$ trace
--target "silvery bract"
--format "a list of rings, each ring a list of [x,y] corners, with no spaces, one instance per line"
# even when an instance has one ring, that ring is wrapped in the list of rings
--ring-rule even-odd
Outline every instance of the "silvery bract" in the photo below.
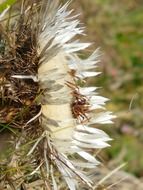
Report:
[[[32,31],[31,34],[36,36],[36,41],[35,45],[37,61],[37,73],[27,72],[19,73],[13,72],[11,75],[12,80],[19,81],[33,80],[33,84],[38,84],[39,90],[37,105],[40,106],[40,111],[27,120],[24,126],[26,130],[28,125],[32,125],[34,121],[38,119],[42,132],[31,145],[26,156],[33,158],[33,155],[37,155],[37,151],[42,152],[41,157],[41,161],[29,175],[37,175],[42,176],[41,171],[43,171],[53,190],[59,189],[59,177],[57,174],[57,168],[65,180],[69,189],[71,190],[80,189],[84,184],[89,189],[93,187],[93,182],[90,178],[89,172],[97,169],[95,168],[100,162],[95,158],[93,149],[98,150],[109,146],[108,141],[112,139],[104,132],[101,129],[95,128],[96,124],[111,124],[112,114],[105,109],[105,104],[108,99],[98,95],[96,87],[84,87],[83,85],[87,78],[96,76],[100,73],[95,71],[99,58],[100,53],[98,49],[93,52],[88,58],[82,59],[78,54],[78,52],[88,47],[91,43],[83,43],[76,39],[74,36],[85,33],[79,22],[76,15],[75,17],[72,10],[68,10],[69,2],[62,6],[60,6],[57,0],[43,0],[41,4],[39,3],[40,8],[34,12],[32,16],[28,21],[28,25]],[[24,9],[23,14],[26,18],[32,6],[36,9],[37,4],[33,4]],[[2,20],[8,9],[2,13],[0,19]]]

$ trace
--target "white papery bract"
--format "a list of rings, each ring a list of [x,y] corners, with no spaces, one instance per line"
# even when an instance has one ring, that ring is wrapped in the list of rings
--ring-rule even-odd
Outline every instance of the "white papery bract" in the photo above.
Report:
[[[42,124],[45,130],[45,136],[47,139],[48,148],[51,152],[47,157],[45,154],[45,164],[48,159],[55,163],[65,180],[70,190],[80,189],[80,182],[92,189],[92,182],[88,176],[84,171],[84,168],[93,169],[100,163],[95,157],[91,155],[91,149],[101,149],[109,146],[108,141],[112,139],[103,131],[94,127],[93,124],[110,124],[113,117],[111,112],[107,112],[104,106],[108,99],[98,95],[96,87],[79,87],[78,82],[89,77],[93,77],[99,74],[95,69],[99,60],[99,51],[98,49],[90,56],[86,59],[82,59],[78,56],[77,52],[86,48],[91,44],[87,43],[83,43],[78,40],[74,40],[74,37],[78,34],[83,34],[83,28],[79,27],[79,22],[75,16],[71,16],[72,11],[67,11],[68,3],[63,6],[58,6],[58,1],[45,1],[41,16],[41,28],[38,37],[38,52],[40,59],[40,64],[38,72],[38,79],[41,89],[45,90],[41,99],[42,111]],[[80,100],[82,105],[82,100],[86,101],[84,107],[86,107],[86,111],[81,111],[76,108],[80,108]],[[55,189],[57,188],[54,173],[51,173]],[[76,114],[79,111],[79,115],[76,117],[73,113],[73,109]],[[79,156],[70,156],[76,153]],[[71,71],[75,71],[72,76]],[[73,108],[74,103],[77,107]],[[82,98],[78,100],[77,96]]]

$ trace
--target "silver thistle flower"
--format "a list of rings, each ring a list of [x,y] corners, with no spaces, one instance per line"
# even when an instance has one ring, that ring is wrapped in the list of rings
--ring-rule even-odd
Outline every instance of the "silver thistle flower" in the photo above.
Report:
[[[27,134],[27,126],[34,125],[34,122],[38,120],[38,126],[40,129],[40,135],[35,138],[35,142],[29,150],[26,157],[32,157],[41,151],[41,161],[30,174],[31,175],[43,173],[49,184],[46,186],[53,188],[54,190],[59,189],[58,184],[58,178],[56,168],[59,170],[66,182],[70,190],[80,189],[81,183],[88,187],[88,189],[92,189],[93,183],[90,178],[89,171],[94,170],[99,163],[99,161],[92,155],[91,150],[104,148],[109,146],[108,141],[112,139],[103,131],[94,127],[93,124],[108,124],[112,123],[112,113],[107,111],[104,107],[105,104],[108,99],[98,95],[96,87],[82,87],[78,84],[85,82],[86,78],[95,76],[99,74],[99,72],[94,71],[99,61],[99,51],[98,49],[90,56],[86,59],[82,59],[79,57],[77,52],[86,48],[91,44],[87,43],[83,43],[73,38],[78,34],[83,34],[84,30],[80,26],[76,16],[71,16],[72,10],[68,11],[69,2],[62,6],[59,6],[58,0],[43,0],[38,11],[38,19],[35,18],[37,12],[33,13],[33,18],[30,18],[27,25],[32,30],[31,35],[36,35],[36,42],[34,48],[34,55],[36,58],[32,58],[32,62],[36,68],[36,72],[25,72],[21,73],[12,72],[10,77],[15,81],[26,81],[33,80],[33,84],[38,85],[38,90],[34,93],[38,93],[38,100],[35,104],[39,106],[40,104],[40,110],[35,112],[24,124],[25,133]],[[28,14],[32,6],[31,4],[21,13],[24,15]],[[8,83],[13,93],[15,93],[14,84],[8,80]],[[15,99],[17,98],[13,95]]]

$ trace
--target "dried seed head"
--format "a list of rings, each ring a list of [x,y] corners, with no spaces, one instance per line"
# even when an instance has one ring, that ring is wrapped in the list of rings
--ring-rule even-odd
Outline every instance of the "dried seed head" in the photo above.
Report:
[[[95,168],[99,163],[91,153],[91,149],[100,149],[109,146],[107,141],[112,140],[104,132],[93,127],[93,124],[111,123],[112,115],[110,112],[106,112],[104,106],[107,99],[96,95],[96,87],[81,87],[79,84],[85,82],[87,77],[92,77],[98,75],[98,72],[93,71],[98,61],[98,49],[88,58],[83,60],[75,53],[88,47],[90,43],[84,43],[74,40],[75,35],[83,33],[83,28],[79,28],[79,22],[75,16],[71,16],[72,11],[67,10],[69,2],[62,6],[58,6],[58,1],[45,0],[39,1],[30,1],[26,0],[21,2],[21,10],[16,9],[19,15],[13,18],[13,13],[12,8],[9,14],[8,22],[9,28],[4,24],[0,23],[2,27],[0,35],[0,43],[3,47],[0,58],[0,124],[7,126],[11,129],[17,128],[15,139],[15,152],[11,156],[11,162],[7,165],[15,168],[15,175],[5,172],[2,178],[17,189],[35,180],[42,178],[46,188],[51,188],[58,189],[60,172],[71,190],[79,189],[81,183],[91,189],[93,183],[88,175],[85,175],[84,168],[88,171]]]

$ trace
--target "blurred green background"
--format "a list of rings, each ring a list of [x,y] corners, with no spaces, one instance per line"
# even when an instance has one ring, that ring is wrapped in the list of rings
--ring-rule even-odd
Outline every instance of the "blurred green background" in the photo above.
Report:
[[[111,143],[112,146],[103,155],[104,162],[117,166],[124,162],[127,162],[125,169],[139,177],[143,177],[143,100],[143,25],[143,0],[122,0],[118,1],[112,0],[82,0],[80,1],[74,1],[73,6],[77,13],[81,13],[80,17],[86,28],[87,37],[82,38],[94,43],[91,50],[101,46],[101,53],[102,51],[101,62],[99,65],[99,70],[102,71],[102,75],[93,79],[89,82],[90,84],[103,87],[100,90],[100,94],[111,99],[107,107],[115,113],[117,117],[113,126],[105,126],[103,130],[107,131],[114,140]]]

